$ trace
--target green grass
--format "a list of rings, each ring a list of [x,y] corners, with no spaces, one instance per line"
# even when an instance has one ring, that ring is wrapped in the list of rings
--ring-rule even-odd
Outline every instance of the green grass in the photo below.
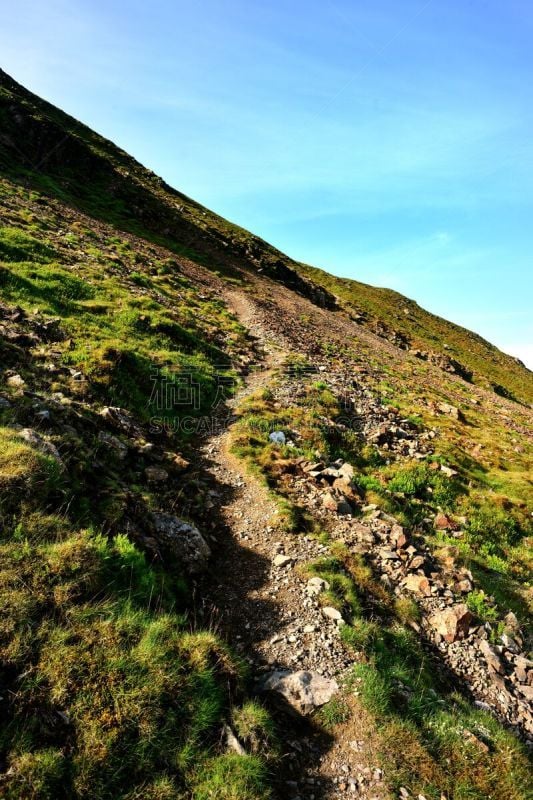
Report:
[[[49,263],[55,255],[54,250],[44,242],[36,238],[17,228],[4,227],[0,227],[0,261],[10,262],[33,261],[41,263]]]
[[[477,589],[468,593],[466,597],[466,603],[471,612],[475,614],[480,619],[484,621],[495,622],[498,618],[498,612],[494,606],[488,601],[483,589]]]
[[[55,490],[59,490],[62,480],[62,471],[61,466],[55,458],[29,445],[17,432],[5,427],[0,427],[0,513],[8,513],[15,503],[26,497],[46,498],[49,493]]]
[[[528,798],[529,766],[526,749],[490,715],[476,710],[438,678],[438,674],[413,634],[395,624],[381,627],[372,637],[359,638],[358,646],[364,645],[368,660],[355,666],[351,685],[359,694],[364,705],[376,720],[380,742],[379,747],[389,783],[396,792],[403,785],[415,796],[419,794],[437,800],[443,795],[451,800],[480,799],[495,795],[515,800]],[[454,766],[452,774],[449,767],[452,762]]]
[[[271,755],[277,751],[277,737],[272,718],[264,706],[254,700],[249,700],[242,705],[233,709],[232,721],[237,737],[249,753]]]
[[[329,587],[320,594],[320,601],[325,606],[332,606],[338,609],[346,620],[355,620],[359,615],[361,610],[358,589],[352,575],[346,570],[342,560],[334,557],[327,557],[310,563],[306,565],[306,571],[309,576],[318,576],[328,583]]]
[[[0,579],[3,620],[0,630],[0,658],[8,685],[16,679],[17,691],[0,728],[0,745],[10,769],[6,798],[76,797],[107,798],[143,790],[148,774],[152,783],[167,781],[200,797],[219,789],[225,775],[228,798],[266,797],[265,768],[257,755],[235,760],[230,757],[212,757],[219,723],[227,708],[226,683],[242,689],[244,674],[241,664],[214,634],[207,632],[190,633],[186,617],[178,609],[184,598],[169,589],[163,573],[155,571],[126,536],[109,539],[87,531],[67,532],[63,520],[43,520],[39,541],[24,535],[25,526],[5,533],[0,548],[1,564]],[[271,724],[265,711],[249,704],[233,712],[238,732],[259,751],[268,749]]]
[[[337,725],[344,723],[350,718],[351,712],[349,707],[343,697],[337,696],[321,707],[314,717],[326,730],[333,731]]]
[[[68,347],[62,346],[64,363],[83,370],[95,388],[108,395],[113,403],[130,409],[143,419],[154,417],[168,418],[205,413],[217,397],[217,387],[222,377],[231,383],[232,377],[228,355],[217,343],[218,331],[227,330],[229,345],[239,343],[241,331],[220,304],[198,300],[195,291],[182,289],[176,298],[172,279],[156,279],[148,275],[143,276],[146,293],[139,296],[132,293],[129,281],[112,273],[104,274],[99,266],[88,263],[77,265],[75,270],[69,265],[67,252],[56,253],[56,258],[67,263],[22,260],[32,255],[35,247],[30,243],[24,251],[21,244],[15,258],[0,264],[0,287],[4,300],[30,310],[37,306],[43,313],[59,317],[68,342]],[[5,239],[26,242],[25,236],[14,227],[0,227],[0,233]],[[163,289],[176,301],[167,308],[158,298]],[[184,394],[188,390],[190,402],[180,404],[176,399]]]
[[[25,393],[2,386],[12,405],[1,410],[0,443],[0,672],[4,697],[0,736],[0,754],[8,774],[0,793],[10,800],[75,798],[176,800],[187,797],[267,798],[269,779],[267,764],[277,752],[267,712],[246,700],[246,669],[218,636],[191,624],[191,594],[179,564],[168,555],[156,568],[126,533],[132,516],[147,519],[151,509],[165,508],[166,497],[143,483],[142,466],[131,452],[131,438],[116,430],[115,437],[130,449],[124,462],[97,435],[105,426],[97,411],[104,405],[119,405],[133,413],[137,425],[156,420],[169,423],[159,441],[176,453],[188,437],[179,427],[180,418],[210,413],[222,379],[226,398],[233,379],[232,359],[247,346],[243,331],[219,300],[208,298],[172,270],[152,274],[152,255],[144,242],[128,248],[76,223],[64,238],[56,237],[56,229],[70,225],[46,205],[31,235],[24,232],[25,216],[16,193],[9,195],[12,224],[0,226],[0,289],[4,303],[60,320],[58,339],[25,350],[2,343],[2,354],[25,381]],[[45,406],[52,404],[54,425],[42,435],[60,448],[62,464],[42,446],[27,443],[13,426],[35,426],[35,397]],[[235,758],[220,751],[220,730],[233,717],[251,755]],[[184,377],[200,391],[195,408],[175,402],[160,408],[161,390],[175,398]],[[120,249],[121,267],[108,258],[110,245]],[[73,383],[69,372],[80,368],[87,380]],[[73,248],[89,252],[89,257],[73,261]],[[52,402],[52,394],[68,400],[63,406]],[[53,363],[53,373],[42,368],[45,362]]]
[[[265,765],[257,756],[249,755],[225,754],[205,763],[198,772],[195,779],[194,794],[195,800],[251,800],[266,800],[271,796],[269,791],[265,789],[266,775]]]

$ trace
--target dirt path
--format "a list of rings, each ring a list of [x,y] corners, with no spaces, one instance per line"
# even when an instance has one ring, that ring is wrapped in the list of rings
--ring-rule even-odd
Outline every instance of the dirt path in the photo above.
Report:
[[[273,667],[317,669],[330,677],[337,674],[347,663],[338,640],[336,625],[321,618],[319,604],[307,596],[304,581],[295,569],[298,561],[307,561],[326,552],[326,548],[305,536],[287,533],[280,527],[277,503],[263,483],[245,469],[245,465],[230,452],[229,443],[232,419],[228,427],[207,441],[201,453],[209,473],[217,487],[211,495],[213,518],[217,519],[216,537],[219,547],[215,558],[220,608],[231,642],[251,660],[259,670]],[[261,362],[251,371],[244,386],[229,404],[230,409],[269,384],[284,355],[283,343],[273,338],[258,317],[253,304],[248,298],[239,295],[229,298],[232,309],[252,334],[266,344]],[[274,564],[277,555],[284,555],[292,559],[282,566]],[[302,635],[306,636],[304,647],[301,642]]]
[[[234,420],[230,419],[228,427],[204,442],[201,454],[204,470],[212,480],[208,518],[210,522],[214,554],[209,594],[217,622],[232,645],[251,665],[253,675],[258,676],[274,669],[311,670],[339,680],[351,662],[341,643],[336,622],[325,617],[316,598],[308,595],[305,580],[297,566],[327,553],[326,547],[304,535],[287,533],[280,525],[276,501],[262,482],[245,470],[244,465],[229,450],[230,431]],[[370,732],[363,729],[359,709],[338,740],[302,720],[289,724],[277,789],[279,798],[330,798],[342,796],[351,790],[350,779],[357,775],[372,787],[372,798],[386,797],[381,775],[375,769],[376,758],[373,746],[368,746]],[[252,300],[236,292],[227,298],[230,307],[249,331],[262,345],[258,364],[250,372],[243,387],[229,404],[230,410],[272,381],[276,367],[282,362],[286,348],[282,339],[265,326]],[[288,556],[285,565],[276,565],[276,556]]]

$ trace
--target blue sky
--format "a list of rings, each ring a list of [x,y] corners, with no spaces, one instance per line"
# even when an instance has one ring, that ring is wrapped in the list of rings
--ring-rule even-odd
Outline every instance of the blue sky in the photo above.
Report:
[[[373,2],[277,0],[265,3],[236,0],[187,2],[124,0],[17,0],[16,4],[0,0],[3,23],[0,30],[1,66],[16,79],[119,144],[182,191],[275,244],[291,256],[339,274],[401,291],[432,311],[475,330],[533,367],[532,277],[533,200],[533,6],[524,0],[377,0]]]

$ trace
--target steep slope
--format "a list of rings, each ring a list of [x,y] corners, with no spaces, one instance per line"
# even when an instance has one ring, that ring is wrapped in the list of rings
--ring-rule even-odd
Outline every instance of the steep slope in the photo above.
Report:
[[[221,271],[259,270],[323,305],[334,309],[337,297],[346,304],[358,322],[403,347],[421,350],[421,355],[481,385],[492,387],[502,394],[527,403],[533,402],[533,376],[518,360],[504,354],[478,336],[430,314],[399,294],[347,280],[341,280],[295,262],[257,237],[219,217],[172,188],[121,150],[83,125],[26,90],[0,70],[0,116],[2,131],[0,142],[0,165],[15,179],[75,204],[80,208],[123,229],[145,235],[181,253]]]
[[[171,189],[109,142],[0,74],[0,591],[5,612],[0,627],[0,794],[9,798],[117,798],[262,800],[268,797],[370,797],[527,798],[528,764],[520,739],[532,738],[533,720],[527,706],[533,683],[530,655],[531,497],[531,372],[474,335],[433,316],[396,294],[340,279],[298,263]],[[314,676],[322,687],[340,686],[329,703],[279,703],[279,693],[260,689],[280,671]]]

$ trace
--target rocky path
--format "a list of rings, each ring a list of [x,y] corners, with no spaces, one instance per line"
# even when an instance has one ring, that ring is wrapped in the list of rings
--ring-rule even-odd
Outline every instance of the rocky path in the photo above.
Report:
[[[340,641],[338,620],[326,616],[318,598],[318,594],[298,570],[298,566],[328,553],[328,549],[310,537],[287,533],[279,524],[277,503],[263,483],[244,469],[243,464],[229,451],[231,417],[228,426],[204,442],[201,457],[205,471],[212,480],[207,523],[211,531],[214,553],[209,595],[214,619],[232,645],[251,665],[252,673],[259,681],[282,672],[313,675],[312,682],[301,706],[304,715],[312,708],[314,699],[321,701],[332,693],[352,662]],[[357,789],[361,798],[388,798],[381,771],[378,767],[371,729],[362,724],[364,713],[358,707],[352,723],[346,725],[344,735],[335,739],[297,714],[290,724],[278,786],[278,797],[312,800],[342,796]],[[283,360],[286,347],[283,339],[266,328],[259,318],[253,302],[239,294],[228,297],[229,305],[253,336],[264,344],[264,349],[242,388],[229,404],[230,410],[271,382],[276,368]],[[295,694],[302,686],[297,682]],[[281,719],[287,724],[285,713]]]
[[[203,471],[212,481],[204,529],[210,530],[214,552],[208,592],[214,618],[235,649],[248,661],[257,680],[278,680],[280,673],[300,675],[288,689],[304,714],[287,732],[286,750],[278,788],[278,797],[317,800],[354,794],[364,798],[387,798],[386,777],[378,767],[375,734],[355,696],[350,696],[351,721],[336,727],[334,739],[302,719],[313,705],[313,688],[329,697],[354,661],[339,639],[339,620],[319,603],[317,590],[298,567],[330,552],[328,547],[307,536],[287,533],[279,523],[277,502],[260,479],[250,474],[229,449],[230,430],[235,418],[230,416],[227,425],[203,443],[201,454]],[[324,522],[334,539],[340,539],[358,552],[363,552],[385,584],[396,594],[413,593],[424,612],[420,631],[432,648],[436,646],[444,668],[450,669],[481,707],[489,707],[507,722],[527,730],[530,718],[525,707],[527,686],[503,685],[501,660],[486,641],[486,632],[473,626],[471,617],[466,614],[464,631],[458,631],[459,638],[437,631],[446,616],[465,609],[461,594],[470,588],[470,577],[453,568],[443,572],[432,559],[426,547],[405,537],[394,519],[383,518],[378,509],[357,522],[324,504],[330,477],[306,474],[305,469],[293,479],[296,498]],[[229,404],[230,412],[248,397],[271,384],[277,368],[291,348],[279,331],[274,332],[251,298],[237,292],[227,297],[230,307],[262,348],[240,391]],[[390,447],[411,455],[432,446],[426,434],[406,440],[400,427],[390,426]],[[385,424],[362,388],[356,403],[360,403],[364,433],[377,424],[380,437]],[[309,691],[298,682],[304,673],[314,677]],[[334,384],[337,376],[323,376]],[[291,392],[289,383],[279,391]]]

